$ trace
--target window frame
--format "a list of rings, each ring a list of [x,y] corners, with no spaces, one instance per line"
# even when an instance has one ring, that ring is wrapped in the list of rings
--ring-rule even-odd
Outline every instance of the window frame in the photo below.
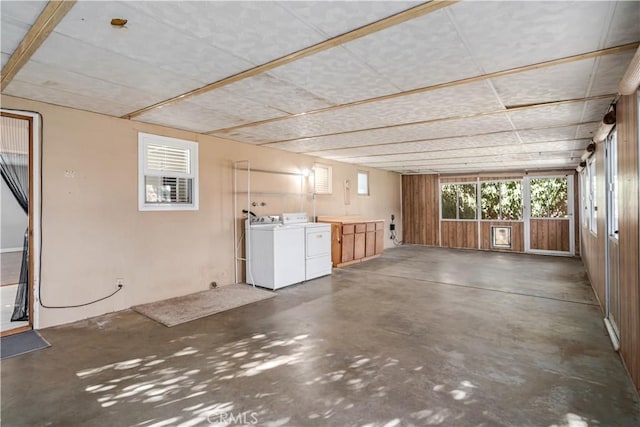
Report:
[[[192,211],[199,210],[199,188],[198,157],[198,143],[196,142],[140,132],[138,134],[138,211]],[[173,178],[184,178],[191,179],[191,203],[164,202],[162,203],[147,203],[146,198],[146,191],[145,178],[149,176]],[[158,145],[181,149],[189,150],[190,154],[190,173],[164,172],[163,173],[147,171],[147,147],[150,145]]]
[[[478,181],[470,181],[466,182],[439,182],[439,199],[440,217],[440,221],[478,221],[479,214],[478,203]],[[443,218],[442,197],[442,187],[448,185],[458,186],[461,185],[474,185],[476,190],[476,196],[474,200],[476,204],[475,209],[475,218],[459,218],[460,211],[459,206],[459,197],[457,189],[456,192],[456,218]]]
[[[333,193],[332,182],[332,166],[320,163],[315,163],[313,168],[314,176],[314,181],[313,186],[314,190],[314,194],[323,195],[330,195]],[[327,169],[327,189],[324,191],[318,191],[317,178],[317,169]]]
[[[479,221],[492,222],[524,222],[524,179],[494,179],[492,180],[484,180],[478,181],[479,187],[477,188],[479,204]],[[516,182],[520,184],[521,196],[521,206],[520,219],[507,219],[501,218],[497,219],[487,219],[483,218],[482,205],[482,184],[495,184],[506,183],[508,182]],[[501,207],[499,211],[502,218],[502,213]],[[502,197],[502,194],[500,193],[499,201]]]
[[[370,188],[369,177],[370,175],[368,171],[364,171],[360,170],[358,171],[357,172],[357,194],[360,196],[369,196],[370,194]],[[364,193],[360,192],[360,179],[361,175],[366,177],[366,192]]]
[[[588,201],[589,211],[589,224],[588,222],[589,231],[595,236],[597,236],[597,173],[596,156],[594,155],[587,162],[589,189]]]

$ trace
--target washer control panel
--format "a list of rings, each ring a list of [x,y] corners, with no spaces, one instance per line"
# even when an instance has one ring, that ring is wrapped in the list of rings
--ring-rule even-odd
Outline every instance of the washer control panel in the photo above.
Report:
[[[283,213],[282,216],[282,220],[283,224],[293,224],[306,223],[308,222],[308,218],[307,214],[303,212],[298,212],[300,213]]]

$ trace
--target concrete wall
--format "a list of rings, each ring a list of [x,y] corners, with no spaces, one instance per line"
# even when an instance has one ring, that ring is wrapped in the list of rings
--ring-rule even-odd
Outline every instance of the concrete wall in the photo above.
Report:
[[[233,222],[243,205],[234,214],[232,190],[232,161],[249,159],[253,168],[294,172],[313,167],[314,161],[333,165],[333,195],[317,196],[317,215],[360,215],[388,220],[392,213],[400,218],[400,178],[399,174],[364,168],[370,172],[371,196],[357,196],[355,190],[358,167],[325,161],[313,157],[243,144],[204,135],[10,97],[3,96],[1,107],[35,111],[43,115],[43,207],[42,292],[40,297],[46,305],[75,305],[105,296],[115,290],[115,278],[123,278],[126,284],[122,291],[107,300],[81,308],[65,309],[40,309],[40,327],[47,327],[141,304],[207,289],[211,280],[226,285],[234,281]],[[137,206],[138,131],[199,142],[200,209],[196,211],[168,212],[139,212]],[[300,186],[300,177],[253,173],[252,183],[256,189],[287,192]],[[284,207],[298,207],[301,199],[293,195],[277,197],[255,194],[252,200],[267,202],[267,207],[255,209],[257,214],[281,213]],[[342,182],[351,180],[351,204],[345,205]],[[303,210],[310,211],[311,201],[306,199]],[[387,226],[385,244],[392,247]]]
[[[0,180],[0,248],[3,252],[16,249],[21,251],[23,245],[24,233],[28,225],[28,216],[22,209],[6,184],[2,178]]]

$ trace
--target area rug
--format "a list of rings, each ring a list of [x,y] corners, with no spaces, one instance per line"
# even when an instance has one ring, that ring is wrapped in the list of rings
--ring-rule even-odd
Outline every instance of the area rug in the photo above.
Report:
[[[274,297],[276,293],[242,284],[235,284],[221,287],[184,296],[142,305],[134,306],[134,310],[166,326],[171,327],[258,301]]]
[[[40,336],[37,332],[32,330],[25,332],[3,337],[0,340],[0,347],[1,359],[4,359],[20,355],[45,348],[50,347],[50,344]]]

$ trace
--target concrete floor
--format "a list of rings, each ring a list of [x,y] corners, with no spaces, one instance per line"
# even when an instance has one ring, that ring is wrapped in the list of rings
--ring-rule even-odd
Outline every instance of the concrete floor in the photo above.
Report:
[[[126,311],[41,331],[53,347],[2,362],[2,425],[118,426],[231,425],[309,426],[314,425],[357,426],[437,425],[452,426],[640,426],[640,403],[617,355],[613,352],[580,261],[575,259],[428,248],[408,246],[386,251],[382,257],[362,264],[334,271],[334,275],[282,290],[277,297],[169,329],[134,312]]]

